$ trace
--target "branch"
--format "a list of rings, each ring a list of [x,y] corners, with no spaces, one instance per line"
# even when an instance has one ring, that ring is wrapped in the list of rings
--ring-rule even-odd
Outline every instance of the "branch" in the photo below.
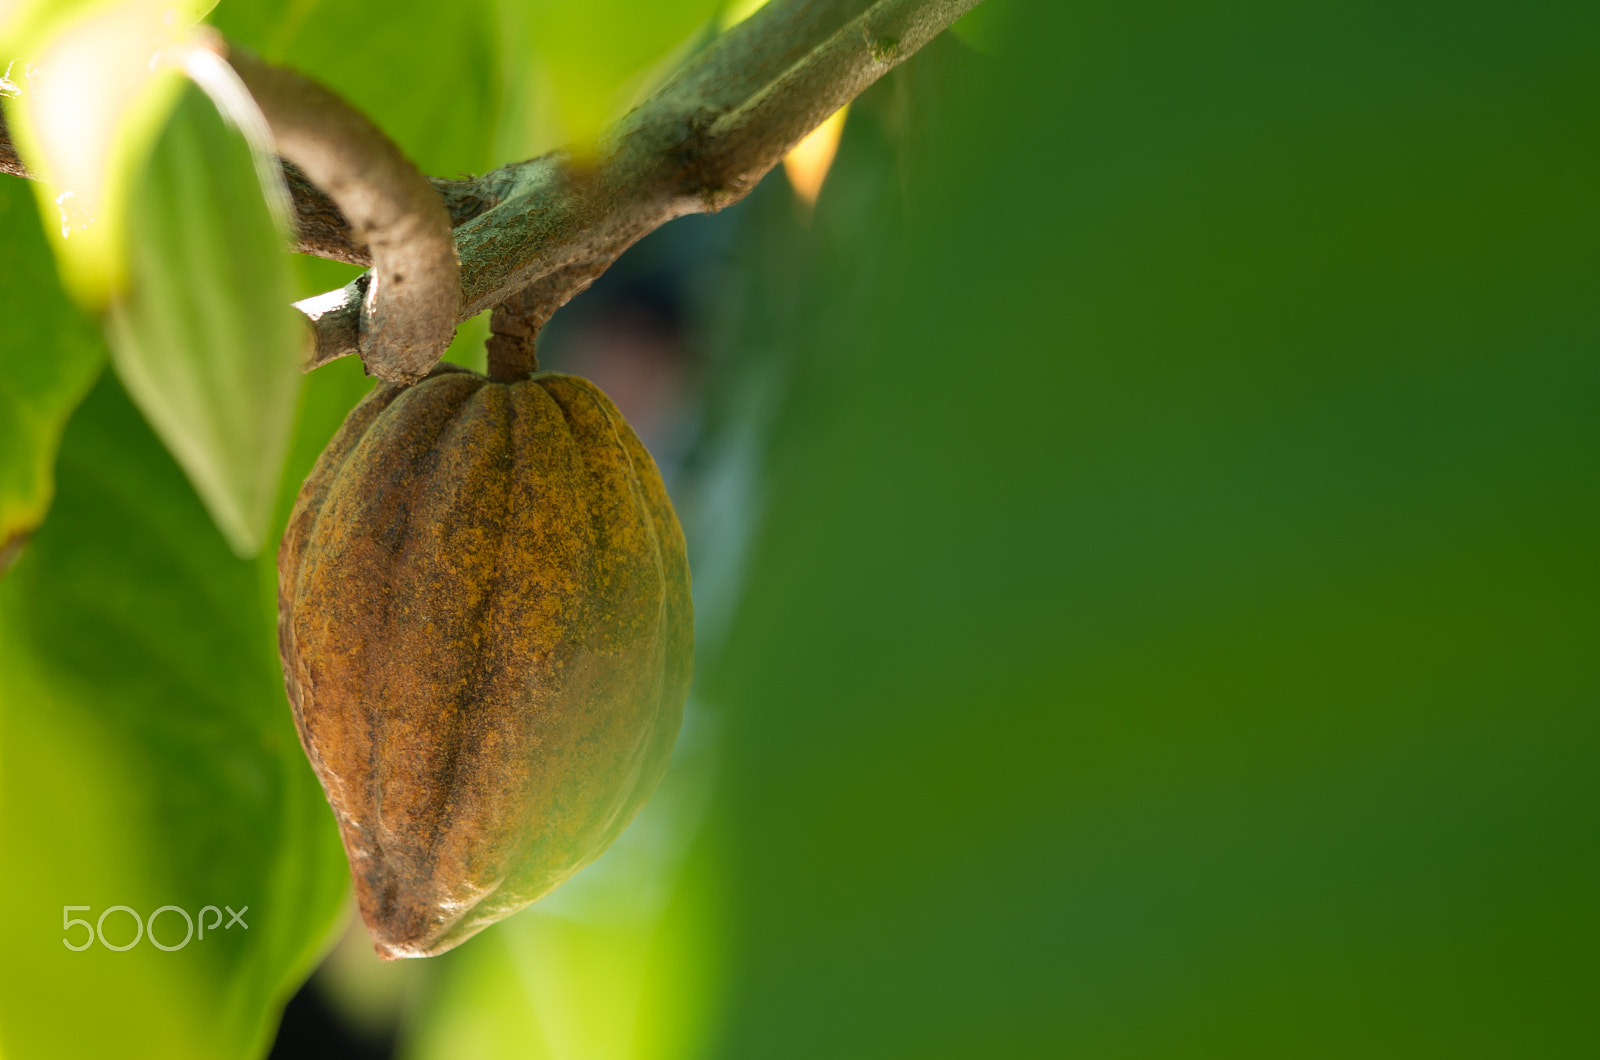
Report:
[[[18,155],[9,135],[4,116],[3,110],[0,110],[0,172],[9,175],[31,179],[31,175]]]
[[[295,211],[297,252],[360,266],[371,266],[372,260],[368,246],[353,233],[349,223],[332,199],[314,184],[299,167],[287,159],[280,159]],[[489,205],[478,197],[479,181],[426,177],[427,182],[441,195],[453,227],[481,214]],[[0,143],[0,172],[13,172],[5,168],[5,144]],[[4,127],[0,124],[0,139],[4,138]]]
[[[971,8],[979,0],[774,0],[698,54],[652,97],[613,126],[602,139],[598,161],[585,168],[563,150],[495,171],[476,181],[478,197],[491,206],[454,230],[462,269],[462,322],[521,293],[518,308],[532,333],[559,307],[590,285],[626,248],[667,221],[692,213],[715,212],[741,199],[810,131]],[[318,299],[318,346],[313,365],[355,352],[357,284]]]
[[[452,239],[451,220],[438,193],[379,129],[337,95],[297,74],[271,65],[243,49],[234,49],[226,57],[260,107],[279,150],[324,191],[349,222],[355,239],[369,247],[373,261],[358,307],[358,346],[369,371],[391,382],[410,383],[428,374],[453,338],[461,299],[460,272]]]
[[[651,97],[605,132],[595,161],[581,165],[564,149],[463,181],[430,180],[450,215],[461,272],[460,322],[490,307],[504,306],[493,321],[498,372],[516,375],[533,362],[532,346],[539,327],[561,306],[587,287],[628,247],[665,222],[686,214],[714,212],[740,200],[808,133],[981,0],[773,0],[697,54]],[[286,165],[303,251],[366,265],[365,241],[305,175]],[[296,304],[315,325],[316,347],[307,369],[361,350],[361,312],[370,273],[342,289]],[[7,148],[0,125],[0,170],[7,172]]]
[[[360,266],[370,266],[372,261],[369,249],[351,229],[350,224],[333,200],[313,183],[294,162],[280,158],[285,180],[289,188],[295,213],[297,252]],[[461,224],[483,212],[490,205],[479,198],[479,180],[457,180],[428,177],[428,181],[443,199],[453,226]],[[0,174],[37,180],[20,158],[10,137],[3,111],[0,111]]]

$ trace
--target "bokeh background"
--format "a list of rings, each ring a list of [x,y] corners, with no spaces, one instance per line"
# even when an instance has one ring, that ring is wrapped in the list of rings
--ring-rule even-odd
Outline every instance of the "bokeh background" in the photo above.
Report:
[[[672,771],[660,794],[611,852],[552,897],[437,960],[380,966],[342,908],[343,868],[327,812],[295,749],[272,654],[271,561],[236,561],[108,371],[66,428],[53,512],[0,586],[0,898],[15,924],[0,971],[0,1054],[19,1057],[272,1055],[581,1060],[830,1057],[1588,1057],[1600,1031],[1600,154],[1600,9],[1592,3],[988,3],[856,102],[814,205],[777,171],[737,208],[662,228],[554,320],[540,349],[545,365],[590,375],[614,396],[661,463],[689,536],[698,616],[697,681]],[[733,11],[650,30],[652,4],[608,0],[585,22],[575,4],[223,3],[212,18],[225,31],[328,81],[377,118],[430,173],[484,170],[591,122],[561,66],[604,54],[613,97]],[[224,892],[256,895],[251,939],[208,954],[64,952],[55,918],[62,903],[153,905]],[[281,507],[366,381],[346,362],[308,378]],[[44,254],[25,192],[1,188],[8,260]],[[338,265],[302,263],[307,293],[344,281]],[[619,56],[636,26],[679,48]],[[452,356],[481,359],[481,320],[465,327]],[[32,343],[96,342],[63,324]]]

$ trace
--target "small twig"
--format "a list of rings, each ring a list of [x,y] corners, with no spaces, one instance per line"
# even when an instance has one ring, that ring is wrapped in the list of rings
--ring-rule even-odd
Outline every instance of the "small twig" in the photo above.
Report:
[[[333,200],[322,191],[293,162],[279,159],[294,207],[298,251],[359,266],[371,266],[371,255],[365,244],[356,240],[345,217]]]
[[[360,266],[370,266],[372,262],[369,248],[357,238],[337,204],[311,181],[299,167],[286,159],[280,159],[295,211],[297,252]],[[427,181],[441,196],[454,227],[481,214],[491,205],[479,197],[483,190],[478,179],[451,179],[427,177]]]
[[[241,48],[226,56],[262,109],[280,151],[338,206],[355,239],[369,248],[373,262],[361,307],[358,347],[370,373],[400,384],[420,379],[434,366],[454,335],[460,299],[460,272],[451,236],[450,217],[438,193],[373,123],[330,91],[290,71],[273,66]]]

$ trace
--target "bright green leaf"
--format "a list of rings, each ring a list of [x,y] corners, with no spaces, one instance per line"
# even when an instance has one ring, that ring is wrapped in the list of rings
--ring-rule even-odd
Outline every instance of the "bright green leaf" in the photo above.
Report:
[[[104,347],[97,327],[77,310],[62,291],[27,188],[20,180],[0,180],[0,246],[5,246],[5,276],[0,281],[0,320],[7,322],[0,332],[0,574],[28,534],[44,517],[53,493],[53,469],[60,435],[73,408],[87,390],[104,359]]]
[[[246,563],[232,556],[177,468],[108,373],[72,420],[62,447],[57,501],[49,519],[0,589],[0,866],[0,905],[11,911],[5,961],[0,961],[0,1053],[8,1059],[228,1060],[260,1056],[270,1042],[280,1005],[313,963],[337,915],[349,879],[330,814],[297,742],[276,659],[269,559]],[[242,926],[210,928],[178,950],[164,953],[146,938],[124,953],[96,944],[78,953],[63,945],[63,906],[86,906],[64,916],[96,922],[110,907],[125,905],[147,920],[160,906],[176,906],[194,918],[206,906],[247,908]],[[156,921],[156,938],[172,947],[186,934],[183,915],[169,909]],[[110,942],[124,944],[135,935],[131,914],[117,910],[103,922]],[[79,945],[86,929],[76,925],[65,937]],[[326,431],[325,415],[309,434]]]
[[[10,131],[21,154],[40,181],[33,186],[66,287],[83,306],[101,310],[127,284],[127,210],[131,183],[174,103],[180,83],[170,50],[182,45],[211,4],[210,0],[37,0],[0,13],[0,46],[12,75],[7,88]]]
[[[159,20],[172,24],[183,20],[191,24],[202,18],[216,4],[214,0],[112,0],[10,0],[0,7],[0,47],[26,51],[29,43],[44,40],[64,26],[86,16],[115,7],[143,8]]]
[[[133,285],[127,299],[114,304],[109,318],[114,363],[128,390],[191,479],[222,532],[240,555],[254,554],[265,540],[292,426],[306,332],[303,320],[290,308],[295,282],[243,139],[226,128],[205,98],[191,88],[175,111],[138,189],[132,228]]]

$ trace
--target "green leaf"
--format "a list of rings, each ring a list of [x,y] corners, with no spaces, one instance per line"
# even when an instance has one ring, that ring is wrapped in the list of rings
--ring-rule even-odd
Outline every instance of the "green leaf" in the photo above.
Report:
[[[108,373],[73,418],[63,444],[55,509],[0,590],[0,866],[0,902],[10,913],[6,960],[0,962],[0,1050],[8,1060],[118,1057],[211,1060],[260,1056],[270,1041],[281,1004],[314,962],[340,908],[349,878],[333,821],[296,739],[275,655],[271,560],[241,561],[232,555],[169,456]],[[63,945],[63,906],[84,906],[65,915],[94,922],[111,906],[127,906],[144,918],[170,904],[195,917],[206,906],[248,908],[241,926],[212,928],[177,951],[163,952],[145,939],[124,953],[97,944],[79,953]],[[156,922],[157,939],[174,946],[185,934],[183,915],[169,910]],[[105,919],[105,933],[115,945],[134,937],[131,914],[118,910]],[[307,449],[315,446],[345,405],[304,428]],[[67,937],[77,945],[86,931],[79,925]]]
[[[502,37],[522,61],[507,65],[510,109],[506,134],[525,154],[534,154],[568,142],[582,150],[611,119],[625,112],[690,45],[722,5],[716,0],[530,0],[499,0],[497,7]]]
[[[1005,29],[1001,62],[937,41],[855,111],[811,229],[824,244],[810,276],[770,292],[794,314],[761,323],[799,349],[745,591],[725,649],[697,671],[697,693],[725,714],[728,991],[716,1058],[1582,1057],[1596,1040],[1600,686],[1600,430],[1600,200],[1597,196],[1600,6],[1556,3],[1512,21],[1493,5],[1457,5],[1447,23],[1421,7],[1033,4]],[[895,182],[907,199],[862,220],[842,211],[874,105],[917,142]]]
[[[128,390],[185,471],[230,544],[242,556],[255,554],[265,540],[291,431],[306,336],[305,322],[289,306],[295,290],[292,269],[261,191],[246,143],[229,129],[197,89],[186,89],[137,189],[131,231],[133,277],[129,296],[113,304],[109,319],[114,365]]]
[[[1016,13],[1016,0],[986,0],[952,23],[950,30],[951,34],[982,53],[993,55],[1001,53],[1006,34],[1010,29]]]
[[[53,495],[53,470],[61,433],[72,411],[90,386],[106,355],[98,327],[78,311],[60,287],[29,189],[23,182],[7,178],[0,182],[0,245],[6,248],[6,273],[0,284],[0,374],[0,575],[15,556],[28,535],[44,517]]]
[[[7,88],[10,133],[37,182],[32,185],[66,288],[81,305],[99,311],[124,290],[128,280],[127,219],[130,187],[176,99],[181,80],[166,53],[183,43],[212,3],[208,0],[25,0],[0,12],[0,51],[14,76]]]
[[[394,0],[378,8],[366,0],[224,0],[211,19],[223,33],[275,62],[286,64],[334,90],[382,128],[423,172],[443,177],[490,168],[502,161],[492,149],[501,93],[499,62],[487,0],[443,4],[430,0]]]
[[[48,38],[56,30],[97,12],[101,13],[118,8],[149,13],[154,21],[162,21],[169,27],[191,24],[203,17],[215,4],[215,0],[181,0],[177,3],[166,0],[36,0],[14,0],[4,9],[0,9],[0,45],[26,51],[30,45]]]
[[[426,0],[401,0],[384,6],[381,19],[364,0],[326,0],[313,4],[288,0],[225,0],[213,14],[212,22],[230,37],[327,84],[376,121],[425,172],[446,177],[518,160],[571,141],[584,142],[624,109],[688,46],[722,6],[720,0],[532,0],[470,0],[449,6]]]
[[[692,702],[673,762],[658,792],[607,853],[547,898],[434,962],[431,993],[410,1017],[404,1056],[411,1060],[673,1060],[696,1053],[713,1010],[717,970],[715,873],[709,869],[707,833],[703,826],[713,776],[714,746],[705,715]]]

